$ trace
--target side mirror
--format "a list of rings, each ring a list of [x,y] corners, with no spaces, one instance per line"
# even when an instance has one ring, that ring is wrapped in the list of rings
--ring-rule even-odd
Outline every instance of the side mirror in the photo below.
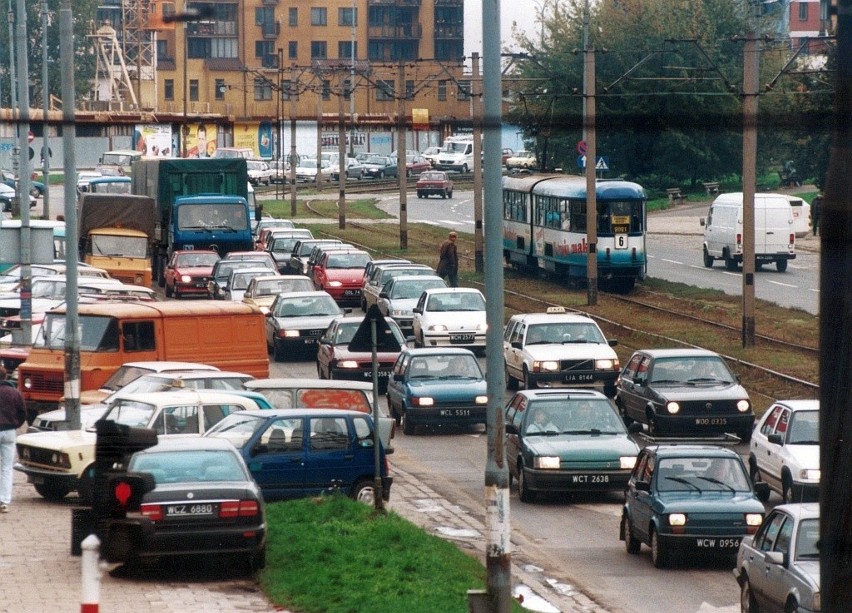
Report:
[[[378,295],[379,298],[383,298],[387,299],[389,297],[386,291],[381,291]]]
[[[616,339],[608,339],[608,344],[610,347],[614,347],[617,346],[618,342],[618,340]]]
[[[783,445],[784,443],[782,435],[774,433],[767,436],[768,442],[774,444],[779,445]]]
[[[765,503],[769,500],[770,493],[770,489],[768,483],[761,481],[757,481],[759,482],[754,483],[753,489],[758,500]]]
[[[635,481],[634,486],[637,491],[650,492],[650,483],[646,481]]]
[[[393,376],[393,380],[396,381],[403,381],[404,379],[404,375],[399,373],[394,373]]]
[[[640,433],[644,431],[644,427],[642,423],[636,422],[632,422],[628,427],[628,432],[631,434],[636,434]]]
[[[517,349],[522,349],[523,347],[521,341],[517,341],[512,341],[510,344],[512,348]]]
[[[706,221],[703,217],[699,219],[699,222],[702,227],[706,226]]]
[[[423,311],[422,308],[418,307],[416,307],[412,310],[414,314],[415,313],[420,314],[422,315]]]
[[[506,424],[505,426],[505,430],[507,434],[519,435],[519,431],[517,427],[513,424]]]
[[[647,381],[647,375],[645,374],[638,374],[634,377],[633,381],[634,385],[641,386],[646,385]]]

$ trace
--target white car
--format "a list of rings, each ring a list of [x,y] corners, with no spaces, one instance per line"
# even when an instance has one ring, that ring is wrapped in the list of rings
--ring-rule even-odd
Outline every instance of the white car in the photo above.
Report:
[[[487,324],[485,298],[479,290],[472,288],[435,288],[423,291],[413,311],[413,320],[412,324],[415,346],[420,347],[430,347],[449,346],[466,348],[482,352],[485,348]]]
[[[534,169],[539,165],[535,154],[530,151],[523,150],[516,152],[505,161],[505,165],[507,169]]]
[[[271,183],[274,172],[265,161],[248,160],[247,163],[248,178],[250,183],[254,185],[268,185]]]
[[[780,494],[785,503],[817,500],[820,480],[819,417],[820,400],[784,400],[773,403],[767,410],[756,425],[751,438],[748,462],[752,479],[767,482],[771,488]]]
[[[327,162],[322,161],[318,164],[316,159],[302,159],[296,169],[296,182],[315,182],[319,172],[321,181],[330,181],[332,174],[332,168]]]
[[[140,361],[125,363],[108,378],[98,390],[83,390],[80,395],[80,405],[87,405],[101,403],[107,397],[121,389],[127,384],[146,374],[157,372],[173,372],[203,370],[219,371],[217,367],[200,363],[177,361]]]
[[[240,410],[256,410],[260,408],[253,400],[231,393],[206,390],[187,390],[138,394],[118,395],[101,419],[128,426],[155,429],[159,436],[199,436],[227,415]],[[91,502],[97,433],[91,428],[82,430],[27,433],[17,437],[18,461],[13,468],[24,473],[40,495],[48,500],[60,500],[73,490],[77,490],[84,504]]]
[[[435,275],[407,275],[393,277],[380,290],[376,304],[384,316],[394,319],[406,335],[410,335],[412,331],[413,319],[413,309],[416,305],[422,293],[427,289],[447,287],[445,281]]]
[[[17,199],[17,192],[14,188],[9,186],[4,183],[0,182],[0,204],[2,204],[2,212],[12,212],[12,202]],[[31,195],[29,198],[31,208],[35,207],[37,203],[37,199]]]
[[[610,397],[615,396],[615,384],[620,368],[619,360],[613,348],[618,342],[614,339],[607,339],[594,320],[584,315],[568,313],[563,307],[551,307],[545,313],[521,314],[511,317],[504,330],[503,349],[507,387],[515,390],[521,381],[527,390],[539,387],[594,387],[600,389]]]

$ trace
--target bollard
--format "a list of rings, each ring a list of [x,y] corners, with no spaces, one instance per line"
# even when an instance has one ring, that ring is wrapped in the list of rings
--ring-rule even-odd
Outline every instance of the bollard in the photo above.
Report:
[[[479,589],[471,589],[467,591],[468,601],[468,613],[486,613],[490,610],[488,594],[487,590]]]
[[[99,559],[100,540],[95,534],[90,534],[81,544],[82,550],[81,573],[82,584],[81,595],[81,613],[98,613],[99,609],[100,577]]]

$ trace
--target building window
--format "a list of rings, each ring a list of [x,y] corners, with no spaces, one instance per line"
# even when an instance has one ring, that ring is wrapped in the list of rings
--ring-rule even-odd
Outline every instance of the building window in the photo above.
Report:
[[[187,41],[187,56],[192,59],[229,58],[239,58],[238,17],[238,3],[230,3],[188,2],[186,8],[195,9],[202,9],[210,13],[210,17],[202,20],[187,22],[185,26]]]
[[[458,83],[457,100],[461,101],[465,101],[470,100],[471,96],[471,80],[460,80]]]
[[[272,98],[272,84],[268,79],[260,78],[256,78],[254,81],[254,100],[260,101],[271,100]]]
[[[343,59],[350,59],[353,57],[357,57],[357,41],[353,47],[352,41],[338,41],[338,58]]]
[[[414,80],[406,80],[405,85],[405,98],[410,100],[414,98],[414,91],[415,89]]]
[[[447,80],[439,80],[437,90],[437,99],[440,101],[447,101]]]
[[[263,68],[277,67],[273,65],[268,65],[269,60],[269,56],[273,56],[271,61],[274,63],[278,61],[275,55],[274,41],[255,41],[255,57],[259,59]]]
[[[156,42],[156,49],[158,61],[169,60],[175,60],[172,54],[169,50],[168,41],[158,39]]]
[[[327,9],[323,7],[312,7],[311,10],[311,26],[327,26]]]
[[[394,100],[394,80],[378,80],[376,83],[376,101],[389,101]]]
[[[351,7],[342,7],[338,9],[338,26],[357,26],[357,8]]]
[[[311,59],[322,59],[327,58],[327,43],[324,41],[311,41]]]
[[[274,15],[274,7],[255,7],[255,13],[256,25],[263,26],[267,24],[274,23],[275,20]]]
[[[224,100],[227,87],[224,79],[215,79],[215,100]]]
[[[164,79],[164,100],[174,100],[174,79]]]
[[[288,25],[291,27],[298,27],[298,9],[294,7],[288,8]]]
[[[288,41],[288,59],[297,59],[298,55],[298,41]]]
[[[331,88],[329,80],[322,80],[322,100],[330,100],[331,96]]]
[[[343,81],[343,94],[344,100],[350,100],[353,87],[351,79],[348,78]]]
[[[189,101],[199,101],[199,81],[196,79],[189,79]]]
[[[798,16],[800,21],[807,21],[808,17],[808,4],[804,2],[799,2],[798,7],[798,11],[799,15]]]

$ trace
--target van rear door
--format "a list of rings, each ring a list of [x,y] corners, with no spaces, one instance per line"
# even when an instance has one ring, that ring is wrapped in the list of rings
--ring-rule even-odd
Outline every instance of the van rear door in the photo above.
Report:
[[[785,196],[755,196],[755,254],[789,254],[790,235],[793,231],[791,206]]]

